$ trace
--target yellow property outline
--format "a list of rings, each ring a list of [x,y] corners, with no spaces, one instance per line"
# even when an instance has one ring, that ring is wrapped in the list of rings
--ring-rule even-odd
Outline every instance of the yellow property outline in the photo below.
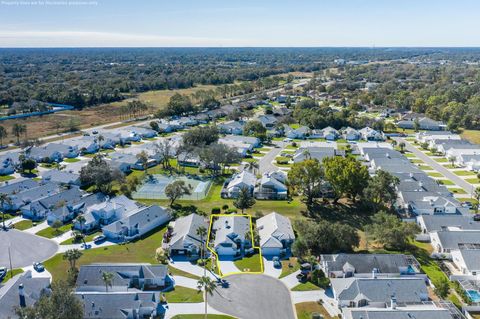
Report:
[[[263,257],[262,258],[261,248],[256,246],[255,245],[254,235],[253,228],[252,216],[248,214],[212,214],[210,217],[210,223],[207,236],[207,241],[206,246],[209,251],[215,256],[216,263],[216,267],[221,278],[231,275],[238,274],[263,274],[264,270]],[[213,219],[216,217],[248,217],[250,224],[250,229],[252,244],[253,249],[258,249],[260,264],[261,272],[247,272],[241,271],[235,272],[231,272],[224,274],[222,272],[219,263],[219,258],[215,250],[210,247],[210,237],[213,225]]]

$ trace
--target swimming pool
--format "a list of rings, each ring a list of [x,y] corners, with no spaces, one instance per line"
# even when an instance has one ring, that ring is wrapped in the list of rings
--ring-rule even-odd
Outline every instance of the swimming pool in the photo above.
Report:
[[[469,297],[473,303],[474,301],[475,303],[480,302],[480,295],[479,291],[475,290],[467,290],[466,292]]]

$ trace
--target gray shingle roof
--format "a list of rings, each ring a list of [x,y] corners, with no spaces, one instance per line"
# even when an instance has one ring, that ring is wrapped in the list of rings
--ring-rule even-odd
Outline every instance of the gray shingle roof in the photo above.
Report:
[[[449,249],[454,250],[459,249],[459,244],[480,244],[480,231],[438,231],[438,236],[443,249]]]
[[[357,274],[367,274],[372,273],[373,269],[377,269],[379,273],[400,273],[400,267],[406,267],[412,263],[406,255],[400,254],[337,254],[335,255],[321,255],[321,261],[326,263],[326,268],[329,272],[336,271],[342,271],[345,264],[348,263],[354,267]]]
[[[424,215],[417,217],[422,220],[427,232],[439,231],[447,227],[455,227],[459,228],[463,230],[480,230],[480,222],[474,221],[472,216],[458,215]]]
[[[347,308],[343,310],[343,317],[346,319],[413,319],[453,319],[453,317],[448,310],[439,308],[437,309],[407,309],[409,308],[401,309],[398,308],[394,310],[388,309],[383,309],[373,308],[369,309],[361,308],[357,309],[353,308],[347,309]]]
[[[26,179],[21,181],[16,182],[8,183],[0,187],[0,193],[11,195],[10,194],[16,193],[27,190],[32,188],[37,187],[40,185],[37,181],[30,179]]]
[[[208,230],[208,224],[203,216],[195,214],[190,214],[190,215],[176,219],[173,231],[173,235],[170,241],[170,249],[184,249],[186,244],[192,244],[200,246],[201,239],[197,235],[197,230],[200,226],[204,226]]]
[[[267,247],[277,247],[282,248],[283,246],[281,240],[293,240],[295,236],[289,219],[275,212],[274,212],[257,220],[257,227],[260,238],[260,245],[262,248]]]

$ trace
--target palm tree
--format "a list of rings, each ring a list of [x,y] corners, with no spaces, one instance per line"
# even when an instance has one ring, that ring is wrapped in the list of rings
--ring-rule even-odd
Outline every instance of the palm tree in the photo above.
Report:
[[[114,276],[114,274],[110,272],[102,272],[102,279],[104,283],[106,288],[106,292],[108,292],[108,288],[109,286],[112,287],[113,280]]]
[[[455,167],[456,157],[454,156],[449,156],[448,159],[452,166],[453,167]]]
[[[201,292],[203,288],[204,293],[205,311],[205,319],[209,318],[208,317],[208,295],[213,296],[213,292],[216,291],[216,285],[214,281],[210,278],[206,276],[202,276],[204,277],[201,277],[197,284],[198,291]]]
[[[101,147],[102,143],[105,139],[103,135],[99,135],[97,138],[97,141],[99,145],[99,148],[103,148]]]
[[[18,123],[15,123],[12,128],[12,133],[17,139],[17,144],[20,144],[20,137],[24,132],[26,135],[26,129],[27,131],[26,125]]]
[[[8,136],[8,132],[7,131],[3,126],[0,126],[0,148],[3,147],[3,139],[7,137]]]
[[[204,270],[204,276],[206,276],[206,270],[205,253],[204,255],[205,249],[205,238],[207,235],[207,230],[205,226],[200,226],[199,228],[198,226],[196,233],[198,237],[199,235],[201,242],[201,258],[203,262]]]
[[[400,152],[403,153],[406,145],[404,142],[400,142],[399,144]]]
[[[7,194],[1,193],[0,196],[0,208],[2,211],[2,217],[3,225],[3,229],[6,229],[5,222],[5,205],[6,203],[10,205],[12,203],[10,198]]]
[[[72,269],[72,270],[76,268],[75,266],[76,262],[83,254],[80,250],[76,249],[68,249],[63,255],[63,259],[68,261],[70,264],[70,269]]]
[[[313,272],[314,265],[317,263],[317,258],[315,256],[311,255],[309,256],[308,256],[306,261],[310,264],[310,271]]]
[[[476,213],[478,214],[480,202],[480,187],[477,187],[474,192],[473,197],[477,200],[476,209]]]

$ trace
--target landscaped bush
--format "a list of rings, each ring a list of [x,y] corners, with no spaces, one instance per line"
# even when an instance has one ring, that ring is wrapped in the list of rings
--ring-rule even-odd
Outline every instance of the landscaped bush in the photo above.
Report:
[[[221,212],[221,211],[220,207],[214,207],[211,209],[211,213],[214,214],[220,214]]]
[[[223,212],[224,211],[227,211],[229,208],[230,207],[226,204],[225,203],[222,207]]]
[[[321,269],[316,269],[311,273],[310,280],[311,282],[317,286],[324,289],[328,288],[330,282],[329,278],[326,277],[324,273]]]

